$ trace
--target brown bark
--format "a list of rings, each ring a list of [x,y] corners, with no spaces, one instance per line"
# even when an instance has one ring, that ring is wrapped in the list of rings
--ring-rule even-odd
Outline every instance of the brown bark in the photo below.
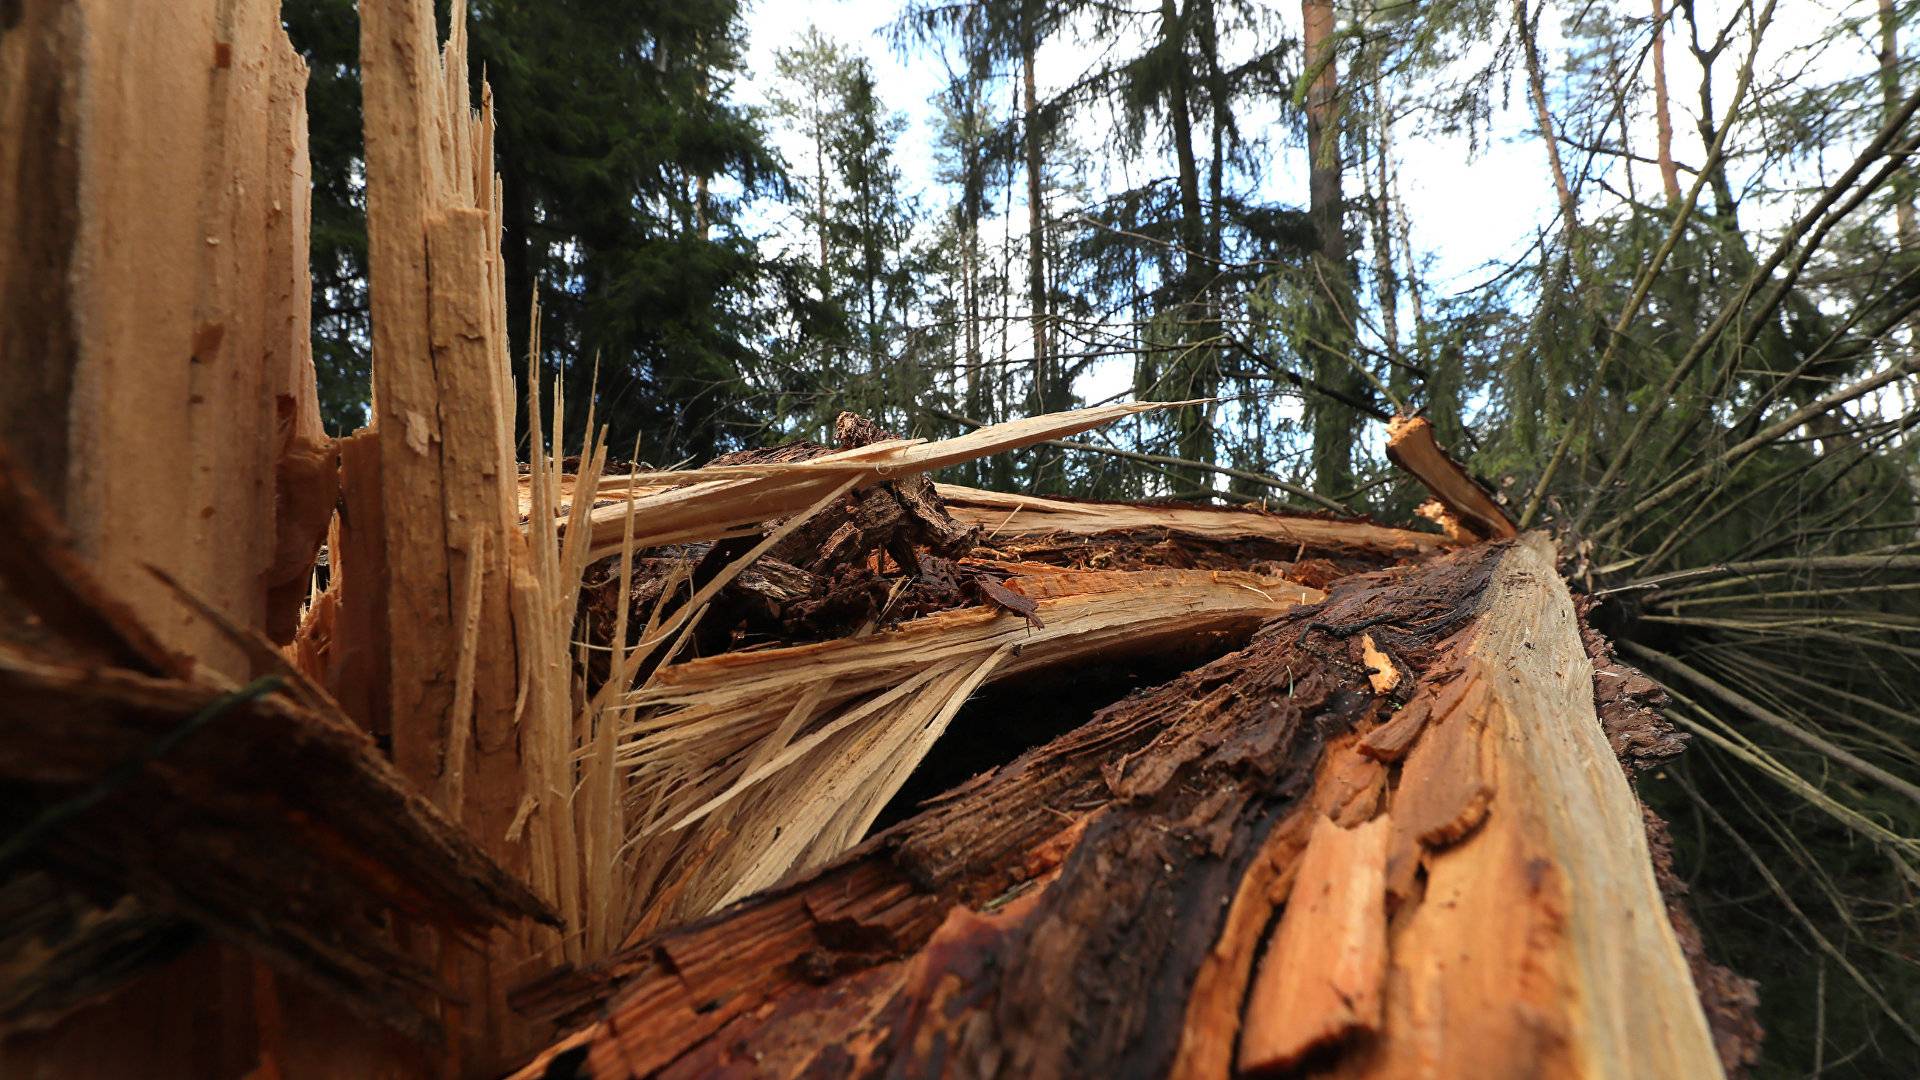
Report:
[[[1040,106],[1037,91],[1035,56],[1039,43],[1036,3],[1028,2],[1021,6],[1021,85],[1023,116],[1023,152],[1025,157],[1028,246],[1028,296],[1033,354],[1034,403],[1037,412],[1052,412],[1065,407],[1069,389],[1061,385],[1061,377],[1050,336],[1046,270],[1044,172]],[[1058,455],[1042,455],[1040,467],[1044,470],[1050,457],[1057,467]]]
[[[1249,648],[1098,713],[1088,725],[948,795],[828,868],[641,943],[594,969],[558,975],[526,988],[516,1000],[541,1015],[602,1016],[545,1053],[520,1076],[696,1075],[749,1066],[761,1075],[951,1072],[1035,1076],[1103,1074],[1225,1076],[1238,1049],[1242,1066],[1306,1063],[1311,1075],[1407,1076],[1426,1046],[1450,1048],[1418,1066],[1448,1076],[1717,1075],[1712,1045],[1652,879],[1638,810],[1592,713],[1592,679],[1571,605],[1539,540],[1473,549],[1398,572],[1345,579],[1324,604],[1277,619]],[[1406,675],[1385,697],[1368,678],[1367,655]],[[1254,962],[1274,910],[1283,912],[1261,971]]]
[[[1171,74],[1167,105],[1177,172],[1176,180],[1180,204],[1180,276],[1172,288],[1173,311],[1182,324],[1181,339],[1189,344],[1180,361],[1187,370],[1178,394],[1185,398],[1211,398],[1217,385],[1206,323],[1207,300],[1204,284],[1210,271],[1208,231],[1204,214],[1192,118],[1192,82],[1186,50],[1188,20],[1194,17],[1191,7],[1183,14],[1173,0],[1163,0],[1161,7],[1161,48]],[[1177,454],[1190,460],[1213,461],[1214,447],[1211,407],[1203,406],[1182,411],[1175,417]],[[1175,470],[1197,486],[1205,486],[1209,478],[1187,470]]]
[[[1325,0],[1303,0],[1304,48],[1312,79],[1307,93],[1307,122],[1310,177],[1310,211],[1317,233],[1321,256],[1337,266],[1346,260],[1345,235],[1340,223],[1341,173],[1338,143],[1341,119],[1337,65],[1334,50],[1336,31],[1333,5]]]
[[[1391,176],[1391,102],[1381,103],[1373,148],[1375,169],[1369,206],[1372,212],[1372,250],[1375,268],[1377,303],[1381,320],[1382,336],[1389,362],[1393,367],[1390,377],[1397,391],[1407,386],[1401,354],[1398,312],[1399,280],[1393,248],[1394,240]]]
[[[1342,399],[1359,396],[1362,389],[1349,349],[1351,337],[1349,269],[1344,224],[1340,138],[1344,117],[1340,104],[1336,56],[1337,30],[1333,5],[1327,0],[1302,0],[1304,51],[1311,79],[1306,98],[1307,139],[1309,158],[1309,213],[1317,238],[1317,253],[1311,264],[1309,338],[1303,350],[1310,358],[1314,382],[1333,391],[1307,397],[1307,412],[1312,430],[1312,457],[1316,489],[1325,495],[1342,496],[1351,488],[1356,423],[1354,412]]]
[[[1177,1009],[1125,1009],[1075,1022],[1062,1015],[1081,1000],[1066,977],[1084,959],[1088,987],[1104,983],[1113,1001],[1146,1001],[1151,986],[1180,987],[1208,953],[1223,894],[1302,799],[1322,740],[1346,730],[1374,704],[1344,639],[1325,634],[1302,641],[1300,623],[1288,620],[1247,649],[1104,711],[1084,727],[964,787],[815,875],[759,895],[722,915],[639,944],[596,969],[559,976],[524,991],[517,1000],[540,1015],[576,1015],[619,986],[609,1021],[590,1030],[590,1075],[644,1074],[684,1058],[689,1071],[723,1064],[720,1054],[752,1032],[830,1068],[858,1066],[863,1045],[873,1068],[940,1042],[924,1038],[976,1015],[986,1025],[969,1042],[997,1041],[1013,1072],[1063,1066],[1071,1052],[1081,1074],[1114,1062],[1149,1037],[1158,1048],[1136,1068],[1170,1065],[1184,1029]],[[1356,619],[1424,590],[1464,622],[1486,577],[1482,558],[1467,555],[1398,583],[1359,583],[1313,612],[1330,621]],[[873,1040],[809,1037],[837,1017],[840,985],[857,995],[856,1012],[878,1018]],[[949,1009],[923,1013],[911,1000],[947,972],[962,983]],[[647,1033],[639,1056],[619,1064],[621,1032]],[[717,993],[726,1004],[703,1013],[696,1006]],[[976,1052],[955,1044],[956,1063]],[[976,1011],[998,997],[1010,1007]]]
[[[362,732],[294,674],[282,671],[283,692],[259,688],[239,699],[194,670],[192,660],[167,652],[124,604],[114,601],[71,550],[20,472],[0,456],[0,684],[8,719],[0,728],[0,786],[9,801],[43,807],[27,826],[10,832],[3,862],[44,867],[70,885],[138,899],[114,902],[101,923],[82,926],[68,945],[130,934],[143,943],[183,918],[252,948],[277,966],[326,987],[374,1021],[420,1034],[432,1025],[415,996],[437,980],[391,943],[377,915],[389,907],[471,939],[510,915],[545,913],[538,899],[492,864],[393,771]],[[58,975],[82,970],[60,960],[45,981],[8,986],[22,1019],[78,997],[58,986]],[[272,645],[215,615],[217,629],[268,671],[280,664]]]
[[[0,34],[0,392],[0,435],[21,466],[13,481],[44,493],[75,540],[76,576],[99,582],[96,596],[63,596],[41,625],[66,652],[56,659],[145,672],[174,692],[196,694],[249,676],[248,651],[225,628],[283,636],[324,524],[331,453],[321,437],[309,345],[305,68],[277,23],[276,5],[253,0],[142,5],[36,2],[9,5]],[[0,1071],[12,1075],[200,1075],[251,1068],[250,1048],[227,1038],[247,1022],[252,990],[223,976],[247,962],[182,928],[179,904],[200,903],[225,935],[284,934],[286,907],[255,892],[248,917],[203,892],[264,884],[251,867],[203,885],[172,878],[206,862],[163,863],[171,842],[206,856],[207,825],[176,805],[142,813],[113,800],[76,846],[92,852],[90,885],[77,893],[72,873],[57,875],[61,902],[93,914],[62,925],[73,938],[33,937],[33,946],[78,964],[109,946],[117,959],[155,960],[185,946],[177,969],[209,986],[209,999],[179,993],[148,973],[85,1014],[0,1048]],[[102,686],[68,686],[57,663],[14,674],[46,683],[31,693],[62,698],[71,689],[93,704],[70,706],[106,752],[150,739],[169,714],[115,698]],[[84,624],[102,603],[149,628],[167,653],[91,654]],[[22,1008],[61,1007],[113,988],[139,965],[120,963],[64,988],[55,1001],[35,991]],[[9,806],[37,807],[74,788],[46,787],[13,772],[3,784]],[[140,850],[156,860],[136,887],[123,882]],[[56,734],[26,725],[61,746],[91,737],[71,725]],[[177,778],[189,788],[225,782],[217,769]],[[182,813],[199,825],[196,836],[170,836]],[[7,756],[31,772],[45,747],[20,758],[18,744]],[[335,866],[335,900],[358,887]],[[308,882],[288,876],[271,891],[282,898]],[[221,1024],[202,1023],[210,998],[219,1000]],[[284,935],[277,945],[283,969],[296,949]],[[253,791],[220,813],[259,804]],[[3,710],[11,727],[28,694]],[[278,867],[319,854],[287,851]],[[292,746],[267,752],[280,769]],[[177,588],[147,571],[162,568]]]
[[[1904,101],[1899,78],[1898,19],[1893,0],[1878,0],[1877,11],[1879,26],[1879,65],[1884,107],[1884,119],[1889,122],[1897,116]],[[1892,179],[1897,234],[1902,250],[1920,250],[1920,219],[1916,218],[1914,199],[1914,182],[1909,170]]]
[[[702,568],[763,532],[768,549],[825,513],[801,584],[899,567],[881,604],[954,578],[932,613],[857,639],[721,653],[674,665],[617,702],[651,721],[703,710],[719,731],[786,692],[860,709],[926,679],[909,726],[859,746],[810,728],[803,819],[748,813],[713,828],[683,865],[731,860],[748,873],[673,882],[638,940],[609,960],[537,979],[516,1000],[538,1017],[600,1018],[542,1060],[598,1073],[827,1070],[1220,1075],[1239,1062],[1375,1075],[1410,1072],[1427,1045],[1459,1046],[1462,1076],[1647,1069],[1700,1076],[1693,1008],[1684,999],[1597,721],[1564,590],[1537,542],[1459,550],[1436,537],[1351,521],[1045,501],[948,517],[923,473],[1151,408],[1120,405],[998,426],[939,444],[855,437],[833,453],[575,485],[570,550],[557,550],[558,464],[537,460],[527,523],[518,522],[490,110],[469,110],[462,23],[441,55],[425,0],[363,0],[377,396],[373,429],[342,442],[332,588],[310,611],[286,666],[274,644],[334,495],[333,449],[315,438],[304,321],[298,74],[265,6],[187,4],[117,22],[90,0],[64,10],[25,0],[31,38],[4,37],[0,121],[53,133],[73,155],[28,164],[0,139],[0,193],[48,195],[44,220],[2,206],[4,343],[46,343],[57,363],[25,380],[29,444],[67,454],[56,493],[82,543],[69,552],[0,461],[0,810],[67,814],[10,837],[1,858],[33,864],[0,892],[30,931],[0,934],[1,1016],[45,1018],[101,993],[140,964],[163,964],[129,992],[3,1052],[7,1074],[484,1073],[531,1049],[530,1024],[506,1006],[506,979],[545,967],[526,926],[484,938],[496,923],[547,910],[524,882],[529,866],[570,916],[565,954],[606,937],[622,843],[614,713],[576,713],[570,580],[596,543],[710,540]],[[1090,723],[925,805],[922,814],[848,851],[988,674],[1242,637],[1265,618],[1247,649],[1100,711]],[[1308,0],[1314,19],[1315,212],[1342,267],[1331,5]],[[1048,343],[1032,5],[1023,57],[1038,395],[1067,393]],[[299,987],[302,980],[416,1035],[440,1023],[446,1045],[399,1047]],[[140,215],[133,196],[161,186],[204,193],[191,208]],[[287,686],[228,701],[228,686],[271,669]],[[964,551],[974,526],[1008,531],[1005,550]],[[115,424],[127,424],[130,462],[100,459]],[[102,215],[134,223],[119,247],[102,244]],[[669,916],[738,897],[734,906],[685,926]],[[749,747],[743,769],[773,769],[771,740]],[[182,389],[188,425],[150,410]],[[161,304],[132,286],[174,269]],[[246,948],[190,946],[205,931]],[[883,768],[848,764],[879,745]]]
[[[70,268],[76,257],[81,215],[82,144],[78,141],[80,80],[64,77],[78,63],[83,22],[81,6],[59,0],[34,0],[14,6],[14,21],[0,37],[0,121],[10,137],[0,140],[0,287],[0,385],[0,425],[13,452],[33,470],[32,483],[65,516],[70,432],[66,422],[82,347]]]

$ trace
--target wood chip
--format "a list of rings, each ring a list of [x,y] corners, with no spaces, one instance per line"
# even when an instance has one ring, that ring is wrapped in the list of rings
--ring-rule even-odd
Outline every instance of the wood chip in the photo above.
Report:
[[[1265,1072],[1294,1067],[1313,1051],[1358,1033],[1377,1029],[1381,1020],[1387,957],[1384,872],[1391,821],[1383,815],[1349,830],[1324,817],[1316,822],[1298,868],[1281,922],[1261,963],[1244,1015],[1238,1064],[1242,1072]]]

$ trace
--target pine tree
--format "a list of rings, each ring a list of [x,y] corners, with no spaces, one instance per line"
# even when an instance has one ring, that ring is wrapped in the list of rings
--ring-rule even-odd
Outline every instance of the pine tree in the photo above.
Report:
[[[810,28],[798,44],[775,54],[779,84],[771,96],[772,113],[801,136],[804,159],[790,200],[809,239],[808,259],[817,315],[775,361],[782,373],[773,377],[797,403],[793,414],[775,420],[813,434],[825,429],[838,412],[849,408],[899,428],[913,425],[930,383],[926,365],[907,359],[911,327],[921,314],[919,280],[928,268],[921,266],[914,233],[915,207],[893,156],[906,120],[879,99],[870,64]]]

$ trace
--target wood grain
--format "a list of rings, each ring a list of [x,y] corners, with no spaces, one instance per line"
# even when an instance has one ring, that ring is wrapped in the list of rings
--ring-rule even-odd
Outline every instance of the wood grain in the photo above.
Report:
[[[1450,524],[1479,539],[1508,539],[1517,535],[1517,528],[1505,510],[1458,462],[1454,461],[1436,442],[1430,422],[1420,417],[1397,417],[1388,424],[1387,454],[1394,463],[1413,474],[1433,495],[1444,512],[1438,516],[1444,528]]]
[[[1007,536],[1050,534],[1087,535],[1142,529],[1162,529],[1181,535],[1220,540],[1265,539],[1303,547],[1310,551],[1353,552],[1405,557],[1435,554],[1457,545],[1443,535],[1317,515],[1275,513],[1251,508],[1224,509],[1179,505],[1151,505],[1042,498],[942,484],[935,488],[953,516],[964,523],[981,526],[985,544]]]

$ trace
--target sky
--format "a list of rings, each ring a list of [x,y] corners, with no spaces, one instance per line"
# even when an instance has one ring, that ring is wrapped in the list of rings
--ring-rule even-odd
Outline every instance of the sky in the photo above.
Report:
[[[1427,278],[1442,294],[1483,283],[1502,264],[1524,255],[1543,229],[1550,228],[1556,209],[1548,164],[1515,63],[1515,78],[1481,138],[1431,131],[1396,136],[1398,183],[1415,253],[1427,265]],[[733,91],[740,102],[763,103],[773,77],[775,51],[796,44],[810,25],[872,63],[882,100],[909,120],[896,153],[910,189],[924,193],[933,207],[946,201],[934,182],[931,100],[946,79],[940,61],[923,53],[903,58],[884,34],[901,5],[883,0],[760,0],[749,9],[747,75]],[[1775,23],[1766,38],[1757,68],[1762,74],[1784,64],[1819,64],[1833,74],[1871,64],[1873,43],[1862,34],[1857,48],[1847,39],[1817,54],[1790,52],[1827,33],[1844,15],[1870,13],[1873,0],[1779,0]],[[1696,163],[1706,155],[1692,122],[1698,69],[1677,35],[1669,37],[1667,60],[1674,112],[1675,158]],[[1306,206],[1306,153],[1279,136],[1262,194],[1281,204]],[[1043,97],[1099,61],[1093,46],[1054,40],[1044,46],[1037,63]],[[1078,391],[1090,401],[1128,385],[1131,367],[1120,361],[1095,370]],[[1550,61],[1562,54],[1561,22],[1549,6],[1540,25],[1541,53]],[[1745,41],[1739,41],[1717,71],[1723,107]],[[1742,207],[1749,223],[1791,218],[1793,207]],[[1651,118],[1638,118],[1629,126],[1637,149],[1649,152],[1654,140]],[[1285,127],[1276,102],[1272,116],[1241,116],[1243,131]],[[775,246],[800,242],[786,222],[769,221],[766,242]],[[1086,118],[1078,135],[1081,143],[1098,148],[1105,136],[1097,118]],[[1633,166],[1633,181],[1643,192],[1658,191],[1659,178],[1651,166]],[[795,163],[805,158],[792,133],[774,130],[775,144]],[[1300,5],[1276,2],[1274,9],[1296,34]],[[1722,17],[1715,9],[1735,10],[1726,0],[1701,0],[1703,22]],[[1608,166],[1610,182],[1621,187],[1627,166]],[[1126,177],[1106,177],[1093,182],[1118,190]],[[1850,147],[1834,147],[1833,154],[1850,159]],[[1023,215],[1016,191],[1014,213]]]
[[[1465,137],[1435,138],[1404,149],[1403,193],[1415,223],[1415,246],[1438,257],[1443,277],[1465,275],[1530,243],[1533,227],[1550,212],[1551,192],[1540,183],[1547,166],[1538,139],[1499,138],[1471,154]],[[941,63],[923,54],[904,58],[887,41],[885,31],[899,11],[895,3],[854,0],[762,0],[750,8],[747,77],[735,90],[740,101],[762,104],[773,77],[775,51],[797,43],[810,25],[871,62],[884,102],[909,118],[897,155],[911,186],[927,192],[935,188],[931,98],[945,85]],[[1086,69],[1096,58],[1091,48],[1050,41],[1037,60],[1042,96],[1061,88],[1067,77]],[[1276,197],[1303,206],[1306,201],[1306,158],[1303,150],[1286,146],[1274,179]],[[789,133],[775,130],[775,143],[794,161],[800,160],[802,145]],[[1518,113],[1497,117],[1495,127],[1518,128],[1526,122]],[[1298,4],[1275,6],[1285,15],[1297,16]],[[1097,132],[1082,132],[1082,138],[1098,145]]]

